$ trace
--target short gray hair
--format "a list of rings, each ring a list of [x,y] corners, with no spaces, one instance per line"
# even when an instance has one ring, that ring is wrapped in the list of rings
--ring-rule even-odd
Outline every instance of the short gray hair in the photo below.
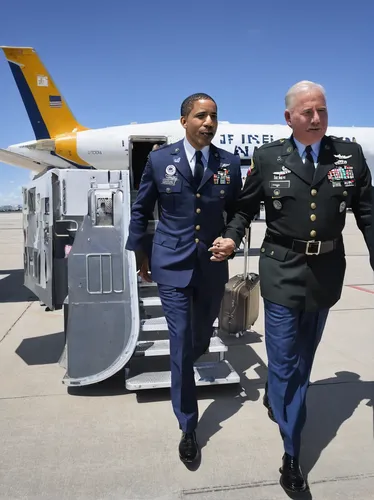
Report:
[[[304,80],[297,83],[290,87],[285,97],[285,103],[286,109],[290,109],[295,96],[297,93],[310,91],[313,90],[319,90],[324,96],[326,99],[326,94],[325,90],[323,86],[317,83],[310,81]]]

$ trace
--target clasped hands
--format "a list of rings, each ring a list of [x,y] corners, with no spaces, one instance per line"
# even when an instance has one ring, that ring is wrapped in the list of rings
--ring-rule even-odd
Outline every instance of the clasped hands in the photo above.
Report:
[[[230,238],[217,237],[213,242],[213,246],[208,249],[213,254],[210,260],[218,262],[226,260],[234,251],[236,246],[234,241]]]

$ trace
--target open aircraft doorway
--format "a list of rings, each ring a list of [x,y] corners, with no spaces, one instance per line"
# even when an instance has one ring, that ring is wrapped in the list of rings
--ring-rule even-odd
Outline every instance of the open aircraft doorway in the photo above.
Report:
[[[139,188],[141,178],[148,156],[155,144],[160,145],[167,143],[167,137],[163,136],[129,136],[129,162],[131,189],[137,191]]]

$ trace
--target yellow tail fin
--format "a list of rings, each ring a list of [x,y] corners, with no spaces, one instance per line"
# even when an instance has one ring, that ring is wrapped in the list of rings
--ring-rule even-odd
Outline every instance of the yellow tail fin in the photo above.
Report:
[[[70,110],[66,102],[55,85],[52,79],[36,52],[33,48],[15,47],[2,47],[9,64],[27,112],[37,140],[49,138],[54,138],[58,135],[84,130],[87,130],[78,123]]]

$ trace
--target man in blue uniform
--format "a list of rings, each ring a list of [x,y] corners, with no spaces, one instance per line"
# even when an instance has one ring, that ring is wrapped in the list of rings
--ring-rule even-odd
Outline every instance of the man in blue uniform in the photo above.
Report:
[[[199,449],[195,433],[198,420],[198,411],[193,366],[194,362],[208,349],[213,331],[213,323],[218,315],[225,285],[228,280],[228,262],[213,263],[208,249],[216,238],[221,235],[225,225],[225,217],[229,221],[232,216],[236,200],[242,187],[239,157],[210,144],[217,130],[217,105],[208,94],[194,94],[185,99],[181,107],[181,122],[186,134],[184,140],[151,152],[143,173],[138,194],[133,206],[126,249],[136,251],[142,275],[146,277],[147,261],[144,245],[147,223],[157,200],[159,208],[159,222],[153,238],[152,257],[152,278],[158,285],[159,293],[169,330],[171,369],[171,396],[174,412],[178,420],[182,435],[179,445],[179,457],[185,464],[198,459]]]
[[[285,120],[292,129],[292,136],[255,149],[253,157],[254,165],[239,198],[236,213],[224,232],[224,239],[219,238],[212,249],[218,262],[230,255],[242,239],[246,227],[258,210],[261,200],[265,201],[267,229],[260,253],[259,270],[265,309],[265,336],[268,359],[268,391],[264,399],[270,417],[278,423],[283,440],[285,453],[281,472],[281,485],[290,493],[305,492],[308,488],[299,465],[301,433],[306,420],[306,394],[315,353],[323,332],[330,308],[340,299],[346,266],[342,233],[345,223],[347,206],[351,208],[368,246],[373,266],[374,244],[372,240],[372,197],[371,176],[360,145],[327,135],[328,116],[324,88],[312,82],[304,81],[293,86],[286,95]]]

